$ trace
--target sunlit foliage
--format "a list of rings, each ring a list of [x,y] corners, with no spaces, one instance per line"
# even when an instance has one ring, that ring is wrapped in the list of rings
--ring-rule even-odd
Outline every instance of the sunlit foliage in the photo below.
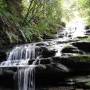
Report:
[[[61,0],[10,0],[12,1],[8,0],[1,0],[0,3],[0,16],[4,16],[5,17],[9,20],[16,24],[16,26],[19,26],[26,38],[28,42],[35,40],[33,41],[41,40],[42,40],[42,39],[45,35],[47,36],[51,36],[53,32],[54,34],[59,27],[60,27],[61,23],[62,14],[61,7]]]
[[[78,14],[78,4],[77,0],[62,0],[62,13],[64,21],[68,23],[69,22],[73,19],[78,16],[79,12]]]
[[[76,0],[78,1],[79,11],[81,15],[81,17],[85,18],[85,19],[88,25],[89,23],[90,25],[90,0]]]
[[[80,16],[81,18],[85,18],[85,19],[89,25],[90,23],[90,0],[0,0],[0,16],[2,16],[6,17],[6,18],[14,23],[15,23],[15,25],[19,27],[22,32],[25,36],[28,42],[41,40],[47,36],[53,36],[52,34],[57,32],[57,31],[61,26],[62,28],[62,21],[66,22],[67,23],[74,19],[75,17]]]
[[[61,11],[61,1],[59,0],[30,0],[28,5],[28,8],[24,6],[24,10],[26,8],[27,11],[24,12],[23,15],[24,13],[24,18],[22,22],[22,27],[24,24],[25,28],[24,26],[24,31],[26,35],[26,37],[30,40],[34,39],[33,38],[33,35],[37,37],[39,37],[39,39],[45,37],[42,35],[49,35],[56,32],[57,28],[60,26],[61,22],[61,16],[62,18]]]

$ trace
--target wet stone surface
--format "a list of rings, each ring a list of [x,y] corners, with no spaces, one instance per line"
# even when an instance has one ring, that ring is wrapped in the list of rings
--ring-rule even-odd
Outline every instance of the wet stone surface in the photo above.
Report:
[[[80,60],[80,58],[72,58],[73,54],[73,53],[77,55],[83,55],[88,53],[89,55],[90,51],[89,49],[90,47],[90,42],[79,42],[73,39],[70,39],[73,37],[61,37],[58,39],[53,39],[50,41],[34,43],[17,46],[11,51],[9,56],[7,60],[0,65],[2,69],[2,71],[0,71],[0,87],[4,87],[2,88],[0,88],[0,90],[18,90],[14,88],[19,88],[19,90],[84,90],[85,87],[86,88],[90,88],[90,87],[86,86],[86,84],[76,79],[79,76],[83,76],[87,77],[87,75],[90,75],[90,62],[85,62],[86,59],[83,61]],[[72,79],[72,83],[74,79],[75,81],[75,83],[70,86],[64,86],[68,83],[66,82],[68,79]],[[1,57],[3,57],[4,53],[1,52]],[[11,87],[12,87],[12,89],[8,89]],[[83,89],[79,89],[79,88],[83,88]],[[18,84],[19,81],[19,86]],[[69,84],[70,85],[71,81]],[[62,87],[57,87],[60,86]],[[69,48],[68,46],[69,44]],[[86,89],[88,90],[90,89]],[[71,45],[73,46],[70,46]],[[18,69],[15,69],[16,68]]]

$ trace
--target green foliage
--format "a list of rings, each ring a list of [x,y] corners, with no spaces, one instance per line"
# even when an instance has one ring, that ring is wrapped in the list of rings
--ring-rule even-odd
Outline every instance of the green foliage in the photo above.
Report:
[[[0,16],[3,16],[7,18],[10,22],[15,24],[16,26],[20,27],[21,30],[25,36],[28,42],[34,41],[38,41],[42,40],[44,35],[48,36],[52,36],[52,34],[56,33],[58,29],[61,26],[62,22],[61,24],[62,13],[61,4],[61,0],[11,0],[13,1],[7,0],[1,0],[0,3]]]
[[[78,11],[78,4],[77,0],[62,0],[62,13],[64,21],[67,23],[73,20],[77,15],[76,14]]]
[[[27,9],[27,6],[23,8],[26,8],[27,12],[25,11],[23,15],[24,15],[24,18],[21,25],[21,26],[26,29],[23,30],[27,38],[31,41],[32,41],[33,35],[37,37],[41,40],[41,37],[42,39],[44,34],[50,35],[56,32],[56,31],[60,25],[61,23],[61,16],[62,18],[61,13],[61,2],[58,0],[30,0],[28,7]]]
[[[21,42],[21,39],[23,42],[23,38],[22,38],[20,30],[18,28],[19,24],[21,20],[21,17],[17,17],[17,13],[15,12],[14,11],[11,7],[14,5],[10,6],[12,5],[9,5],[9,0],[0,0],[0,42],[2,46],[5,45],[7,45],[11,43],[16,43]],[[12,4],[13,2],[13,0],[12,0]],[[13,10],[14,13],[12,13]]]
[[[90,0],[77,0],[79,4],[78,3],[78,8],[81,15],[81,17],[85,18],[85,22],[86,20],[87,24],[90,24]]]
[[[6,9],[5,9],[7,5],[6,4],[4,0],[1,0],[0,3],[0,16],[4,14],[6,11]]]

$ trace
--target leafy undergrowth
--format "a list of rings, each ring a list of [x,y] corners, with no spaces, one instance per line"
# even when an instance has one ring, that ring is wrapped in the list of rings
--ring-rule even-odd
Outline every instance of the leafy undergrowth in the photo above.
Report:
[[[59,28],[60,29],[63,26],[65,26],[65,24],[61,22],[62,13],[61,12],[61,1],[57,0],[45,0],[41,2],[40,0],[30,0],[29,2],[25,0],[11,0],[13,1],[5,0],[1,0],[0,3],[0,22],[0,31],[2,31],[3,32],[0,35],[0,45],[4,46],[4,43],[5,41],[7,45],[13,43],[18,43],[25,42],[23,43],[32,42],[41,41],[41,40],[49,38],[53,38],[53,34],[55,34]],[[5,38],[5,39],[3,38],[4,36]],[[1,35],[2,34],[2,37]]]

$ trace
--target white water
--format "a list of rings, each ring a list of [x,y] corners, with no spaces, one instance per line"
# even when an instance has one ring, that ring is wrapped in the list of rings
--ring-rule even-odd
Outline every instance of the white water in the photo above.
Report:
[[[33,59],[37,58],[35,56],[35,44],[31,45],[29,44],[27,45],[23,45],[15,47],[10,53],[9,57],[8,57],[7,61],[3,61],[0,66],[0,67],[4,68],[2,67],[17,67],[18,69],[17,73],[18,71],[18,90],[35,90],[35,74],[34,76],[35,72],[34,66],[35,67],[34,65],[28,65],[28,61],[32,59]]]
[[[35,70],[34,66],[29,66],[31,67],[23,68],[21,69],[20,67],[18,70],[18,90],[35,90]]]
[[[66,31],[67,33],[72,35],[72,38],[81,37],[85,36],[85,25],[86,25],[83,19],[78,16],[76,18],[72,18],[74,19],[69,23],[67,25],[67,30]]]
[[[28,45],[23,45],[15,47],[10,53],[8,58],[7,61],[2,62],[1,65],[2,66],[12,66],[23,65],[27,65],[29,60],[34,59],[35,59],[35,45],[33,44],[34,45],[26,44]]]

